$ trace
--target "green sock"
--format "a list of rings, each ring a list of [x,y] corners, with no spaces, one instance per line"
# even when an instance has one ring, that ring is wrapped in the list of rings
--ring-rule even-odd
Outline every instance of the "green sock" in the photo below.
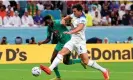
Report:
[[[55,67],[54,70],[55,73],[57,78],[60,78],[61,77],[59,72],[58,67]]]
[[[81,63],[81,59],[79,58],[77,59],[70,59],[69,64]]]
[[[81,63],[81,59],[79,58],[77,59],[73,59],[73,63],[75,64],[76,63]]]

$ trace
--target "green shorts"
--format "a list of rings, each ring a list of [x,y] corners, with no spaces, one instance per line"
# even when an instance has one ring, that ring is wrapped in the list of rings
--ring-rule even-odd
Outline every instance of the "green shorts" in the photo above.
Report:
[[[65,44],[60,43],[58,42],[55,48],[55,50],[60,51],[63,47]]]

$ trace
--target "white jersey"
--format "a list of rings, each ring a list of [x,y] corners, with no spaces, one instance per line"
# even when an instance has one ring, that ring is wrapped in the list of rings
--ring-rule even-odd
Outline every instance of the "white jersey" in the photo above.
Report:
[[[73,30],[75,28],[79,26],[77,25],[81,23],[84,24],[84,28],[82,30],[75,34],[72,34],[71,39],[72,40],[70,40],[63,46],[66,48],[70,50],[71,51],[75,50],[78,54],[82,54],[87,53],[86,43],[85,34],[86,22],[86,18],[84,14],[80,17],[78,18],[73,15],[75,14],[70,15],[70,16],[72,19],[72,25],[71,26]]]
[[[79,24],[81,23],[84,24],[84,28],[76,34],[72,34],[71,40],[75,40],[75,39],[79,41],[80,40],[86,41],[85,35],[86,23],[86,21],[87,23],[86,18],[84,14],[80,17],[78,18],[73,15],[75,14],[71,14],[70,16],[72,19],[72,26],[71,24],[72,29],[76,28],[78,25]]]

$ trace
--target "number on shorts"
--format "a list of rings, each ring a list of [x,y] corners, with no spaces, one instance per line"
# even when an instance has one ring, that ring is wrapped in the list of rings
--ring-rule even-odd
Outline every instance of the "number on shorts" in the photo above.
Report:
[[[82,52],[82,47],[80,45],[80,49]]]

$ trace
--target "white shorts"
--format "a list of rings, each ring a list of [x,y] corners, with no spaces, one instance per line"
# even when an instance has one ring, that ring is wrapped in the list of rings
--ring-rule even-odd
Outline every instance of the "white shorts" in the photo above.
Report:
[[[87,53],[86,42],[85,41],[81,41],[77,42],[72,40],[68,41],[64,46],[66,48],[67,48],[72,52],[74,49],[78,54],[79,55],[80,54]]]

